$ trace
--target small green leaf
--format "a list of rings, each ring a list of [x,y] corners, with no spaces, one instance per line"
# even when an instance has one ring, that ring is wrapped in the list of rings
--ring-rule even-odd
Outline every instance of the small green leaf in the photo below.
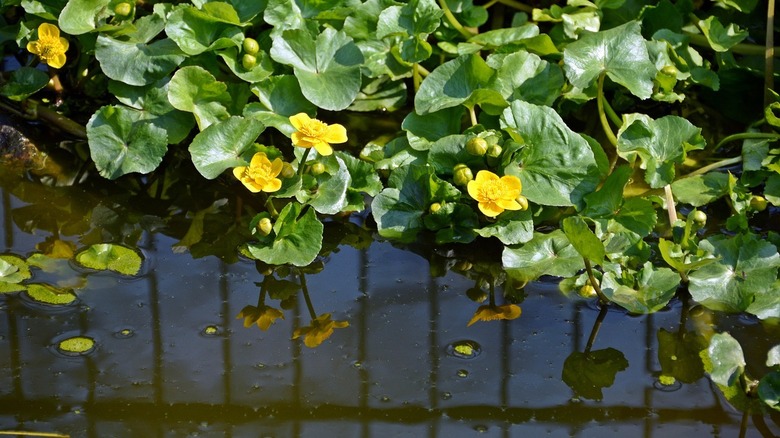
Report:
[[[654,268],[651,262],[646,262],[636,277],[636,284],[622,284],[623,280],[619,278],[612,272],[605,272],[602,278],[601,288],[607,298],[632,313],[643,314],[653,313],[663,308],[673,298],[680,283],[680,276],[669,268]]]
[[[343,160],[335,155],[325,157],[320,157],[319,162],[325,165],[325,172],[315,177],[316,181],[316,188],[313,192],[309,190],[300,190],[296,196],[296,199],[303,204],[309,204],[318,212],[324,214],[338,214],[347,204],[347,190],[351,183],[351,177]]]
[[[131,276],[135,275],[140,271],[143,260],[140,254],[129,248],[115,244],[94,244],[75,255],[75,261],[86,268],[98,270],[110,270],[125,275]]]
[[[579,216],[571,216],[562,220],[562,229],[571,244],[582,257],[591,261],[597,264],[602,264],[605,256],[605,249],[603,244],[599,238],[593,233],[583,218]]]
[[[235,116],[221,122],[213,124],[195,136],[189,148],[193,163],[202,176],[208,179],[214,179],[227,169],[233,167],[246,165],[246,161],[241,158],[243,153],[251,147],[257,138],[265,129],[264,125],[258,121],[252,119]]]
[[[25,294],[31,299],[39,303],[50,305],[68,305],[75,301],[77,297],[75,295],[72,291],[65,289],[59,289],[47,284],[41,284],[36,283],[28,285]]]
[[[100,25],[100,21],[110,16],[108,5],[112,0],[69,0],[60,13],[58,23],[61,30],[70,35],[80,35],[94,30]]]
[[[239,26],[238,16],[232,6],[226,3],[218,2],[205,4],[213,6],[200,10],[188,5],[184,5],[173,10],[168,17],[165,30],[170,39],[174,41],[183,52],[189,55],[196,55],[204,52],[240,46],[243,40],[243,32]]]
[[[645,41],[640,32],[640,24],[636,21],[631,21],[615,28],[595,33],[584,33],[579,40],[569,44],[564,51],[564,70],[571,83],[575,86],[584,89],[592,85],[601,74],[605,73],[611,79],[627,88],[632,94],[643,99],[649,98],[653,90],[653,80],[656,75],[656,70],[649,57]]]
[[[231,116],[227,109],[231,104],[232,98],[228,92],[226,84],[216,80],[213,75],[201,67],[197,66],[187,66],[179,69],[174,75],[169,84],[168,99],[173,107],[180,110],[193,113],[200,129],[202,131],[212,124],[222,121]]]
[[[512,245],[527,242],[533,238],[534,234],[534,229],[531,211],[527,209],[522,211],[507,211],[499,216],[496,222],[476,230],[476,233],[483,237],[496,237],[505,245]]]
[[[744,40],[748,35],[747,30],[740,30],[734,23],[730,23],[727,27],[723,26],[718,18],[714,16],[710,16],[705,20],[699,20],[699,26],[709,42],[712,49],[718,52],[726,52],[734,46]]]
[[[298,266],[306,266],[314,260],[322,246],[323,224],[319,221],[313,208],[306,208],[302,215],[302,206],[296,202],[291,202],[284,207],[277,218],[273,228],[273,233],[269,237],[273,240],[247,244],[247,249],[252,256],[266,263],[278,265],[287,264]]]
[[[23,66],[12,72],[8,81],[0,87],[0,94],[14,100],[20,101],[25,99],[31,95],[44,88],[49,82],[49,76],[43,71],[30,67]]]
[[[759,380],[758,393],[759,398],[771,408],[780,412],[780,372],[774,371],[767,374]]]
[[[106,178],[114,179],[126,174],[135,172],[142,173],[148,173],[157,168],[166,152],[168,143],[167,132],[162,128],[143,118],[145,114],[136,110],[119,106],[103,106],[90,119],[86,127],[91,157],[101,175]]]
[[[709,346],[706,351],[709,357],[712,369],[708,371],[712,380],[719,385],[728,387],[744,372],[744,368],[746,364],[742,348],[737,340],[727,333],[717,333],[711,338]]]
[[[27,262],[20,258],[12,255],[2,254],[4,255],[0,255],[0,282],[16,284],[31,278],[31,274],[29,266]]]
[[[64,340],[58,343],[57,348],[62,352],[66,354],[77,355],[87,354],[95,348],[95,340],[89,337],[75,336]]]

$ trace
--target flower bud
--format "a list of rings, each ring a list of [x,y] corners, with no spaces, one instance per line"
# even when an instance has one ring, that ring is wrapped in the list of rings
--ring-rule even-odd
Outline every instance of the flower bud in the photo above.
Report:
[[[497,144],[494,144],[489,147],[486,152],[488,157],[493,158],[499,158],[503,152],[502,147]]]
[[[474,137],[467,141],[465,148],[468,153],[472,155],[479,156],[484,156],[488,149],[488,145],[487,141],[483,138],[479,137]]]
[[[311,174],[316,176],[321,174],[325,172],[325,168],[324,164],[320,162],[315,162],[317,163],[312,164],[310,168],[310,170]]]
[[[258,43],[255,39],[246,37],[243,42],[242,46],[244,53],[251,55],[255,55],[259,52],[260,48]]]
[[[260,219],[256,227],[258,231],[261,235],[266,236],[270,234],[273,229],[273,223],[270,218],[265,217],[265,218]]]
[[[755,212],[760,212],[764,211],[767,207],[768,203],[766,199],[762,196],[758,195],[752,195],[750,202],[750,206]]]
[[[242,56],[241,63],[244,69],[246,70],[250,70],[254,68],[257,62],[257,60],[255,56],[247,53]]]
[[[660,70],[662,74],[672,77],[676,77],[678,70],[674,65],[666,65]]]
[[[587,283],[581,287],[578,291],[578,293],[581,297],[586,298],[592,298],[596,296],[597,294],[595,288],[589,283]]]
[[[132,12],[132,7],[131,3],[124,2],[117,4],[114,8],[114,12],[117,16],[121,17],[125,17],[129,16]]]
[[[453,180],[455,184],[465,186],[470,181],[474,179],[473,173],[469,167],[465,164],[460,163],[453,167]]]
[[[441,203],[435,202],[429,206],[429,212],[432,214],[434,214],[439,211],[442,207]]]
[[[707,215],[702,211],[698,210],[693,210],[695,211],[691,212],[691,217],[694,223],[695,223],[700,227],[704,226],[706,223],[707,219]]]
[[[294,176],[296,172],[295,171],[291,164],[286,162],[283,162],[282,171],[281,169],[280,176],[283,178],[290,178]]]
[[[522,211],[523,211],[527,210],[529,206],[528,199],[523,195],[519,195],[516,200],[520,206]]]

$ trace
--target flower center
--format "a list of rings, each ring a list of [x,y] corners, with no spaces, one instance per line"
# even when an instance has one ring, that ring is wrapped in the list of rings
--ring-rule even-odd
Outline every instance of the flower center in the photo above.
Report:
[[[306,136],[311,137],[318,138],[322,136],[326,133],[327,128],[327,124],[316,119],[311,119],[309,123],[302,127],[301,132]]]
[[[40,50],[40,54],[39,56],[43,59],[51,59],[63,53],[64,53],[62,45],[59,38],[55,38],[50,36],[42,36],[37,42]]]
[[[494,201],[500,199],[505,191],[504,185],[499,181],[488,181],[483,184],[480,191],[480,195],[484,198],[489,201]]]
[[[269,179],[272,169],[269,162],[269,164],[263,163],[257,166],[247,168],[246,171],[247,176],[253,180],[258,181],[263,181]]]

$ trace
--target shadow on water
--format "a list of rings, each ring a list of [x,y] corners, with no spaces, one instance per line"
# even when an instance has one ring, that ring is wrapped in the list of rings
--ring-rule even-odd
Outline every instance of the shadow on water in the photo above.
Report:
[[[519,285],[502,272],[496,251],[488,247],[435,248],[424,245],[400,248],[374,238],[362,215],[327,222],[322,256],[307,268],[270,267],[237,256],[235,246],[245,236],[248,219],[236,213],[243,202],[229,183],[188,179],[184,168],[180,175],[153,176],[132,189],[93,178],[72,187],[50,187],[9,172],[0,173],[3,254],[38,260],[26,285],[49,284],[56,296],[73,291],[76,300],[67,304],[47,305],[29,291],[3,293],[0,299],[0,398],[0,430],[22,430],[92,437],[121,436],[467,436],[481,432],[494,436],[772,436],[780,433],[778,416],[744,414],[729,404],[705,375],[697,354],[708,333],[727,331],[742,342],[749,364],[761,376],[765,353],[779,338],[777,328],[743,316],[718,314],[679,300],[655,315],[633,316],[614,308],[601,310],[591,302],[562,296],[554,281]],[[127,276],[86,269],[73,262],[73,254],[94,243],[121,243],[140,252],[144,260],[139,275]],[[95,347],[81,354],[63,352],[59,342],[79,336],[94,340]],[[518,318],[512,306],[523,309]]]

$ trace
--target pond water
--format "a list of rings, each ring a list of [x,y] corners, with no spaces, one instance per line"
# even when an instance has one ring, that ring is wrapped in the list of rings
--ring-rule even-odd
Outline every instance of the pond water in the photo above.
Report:
[[[602,312],[595,303],[562,296],[554,279],[520,287],[505,280],[496,256],[481,260],[479,245],[466,248],[398,247],[374,238],[362,215],[327,223],[325,255],[312,267],[271,269],[230,252],[244,224],[236,216],[241,204],[227,184],[182,179],[169,182],[164,190],[123,186],[93,178],[72,187],[50,187],[0,169],[3,254],[24,258],[43,253],[51,257],[25,284],[44,284],[75,292],[76,300],[66,305],[42,304],[25,292],[0,295],[0,431],[46,432],[77,437],[138,436],[152,437],[423,436],[581,437],[662,436],[766,437],[780,435],[780,417],[746,414],[731,406],[696,364],[697,352],[684,349],[706,333],[728,331],[744,345],[750,373],[763,376],[766,351],[780,339],[778,328],[744,316],[719,314],[676,299],[669,308],[649,316],[632,316],[614,307]],[[140,274],[128,276],[81,268],[68,258],[74,249],[105,242],[126,244],[144,255]],[[490,302],[490,283],[495,283],[495,303],[515,302],[523,309],[520,317],[510,321],[481,321],[467,325],[479,307]],[[328,313],[337,321],[347,321],[313,349],[294,337],[296,330],[311,325],[311,317]],[[266,331],[245,324],[239,313],[260,302],[284,312]],[[93,339],[95,346],[82,354],[62,352],[59,342],[77,336]],[[672,366],[687,379],[671,382],[662,378],[663,368]]]

